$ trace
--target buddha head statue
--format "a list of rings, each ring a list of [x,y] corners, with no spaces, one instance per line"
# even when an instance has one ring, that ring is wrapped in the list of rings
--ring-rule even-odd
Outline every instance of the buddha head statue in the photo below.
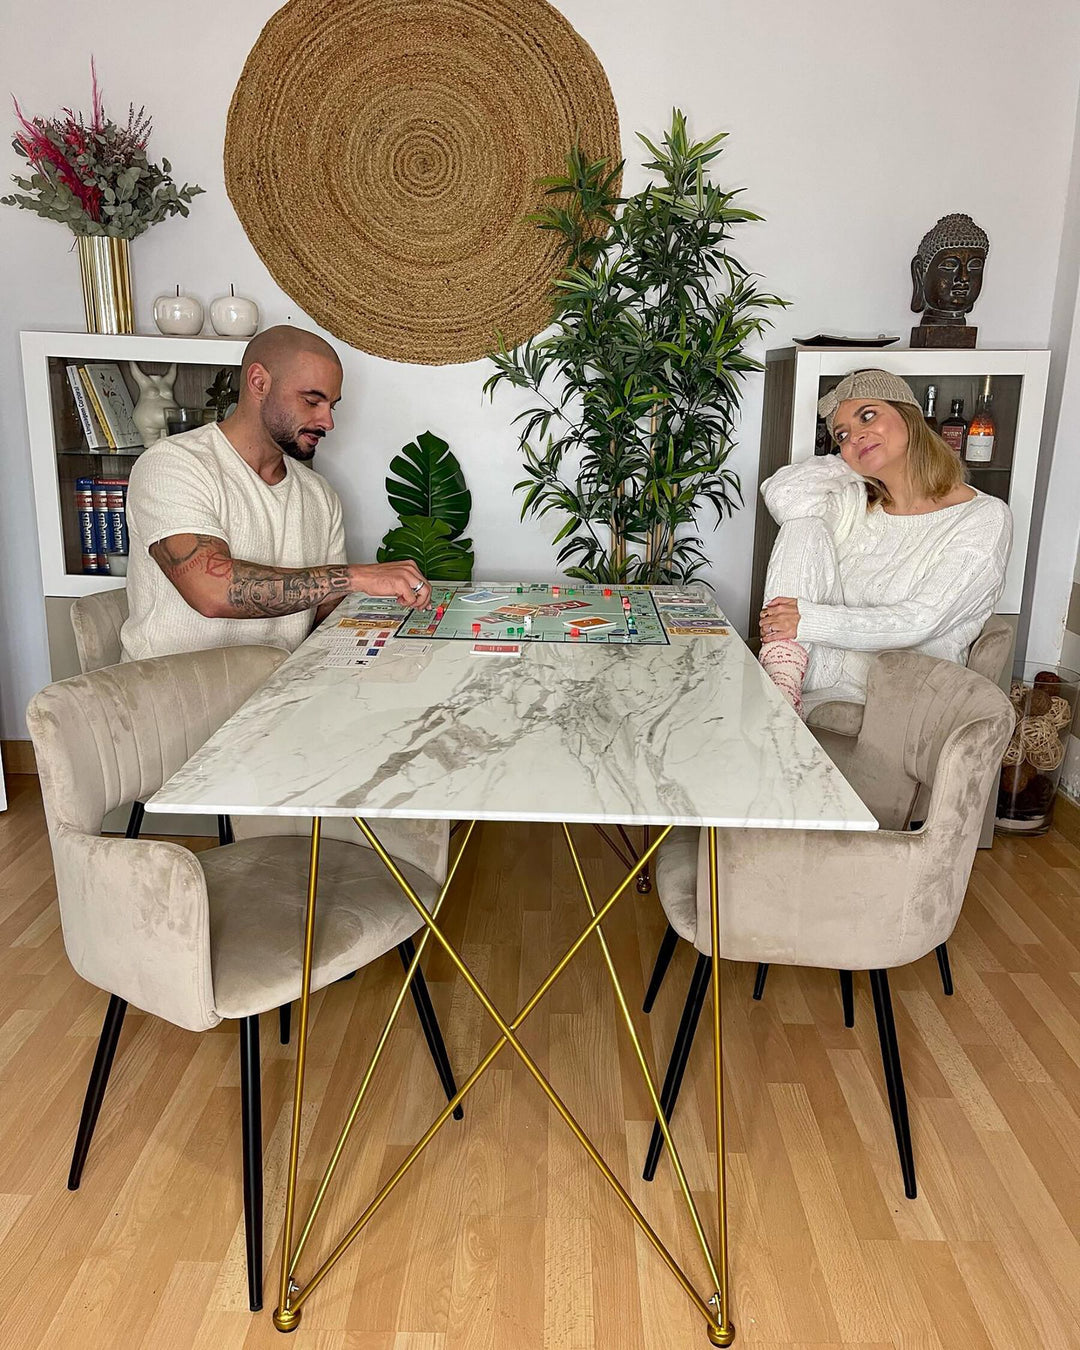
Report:
[[[923,237],[911,262],[913,289],[911,309],[916,312],[923,311],[921,325],[965,325],[965,313],[971,310],[981,290],[984,266],[989,248],[988,236],[967,214],[958,213],[944,216]]]

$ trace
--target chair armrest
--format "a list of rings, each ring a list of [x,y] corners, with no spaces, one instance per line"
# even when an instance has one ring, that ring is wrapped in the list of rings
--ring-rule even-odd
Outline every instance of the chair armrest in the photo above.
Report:
[[[65,947],[74,968],[82,978],[143,1010],[190,1030],[206,1030],[221,1022],[215,1008],[211,962],[209,911],[204,873],[195,854],[177,843],[93,836],[62,825],[52,840]]]
[[[806,718],[806,724],[813,729],[818,729],[853,737],[858,736],[862,725],[864,710],[864,705],[840,700],[833,700],[819,704],[810,710]]]

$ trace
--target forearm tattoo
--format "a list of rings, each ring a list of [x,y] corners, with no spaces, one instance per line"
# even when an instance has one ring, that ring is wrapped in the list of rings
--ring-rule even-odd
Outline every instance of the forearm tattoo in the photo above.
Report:
[[[214,536],[195,535],[195,546],[185,551],[174,551],[168,538],[150,547],[150,553],[173,584],[194,571],[227,583],[227,602],[236,617],[278,617],[310,609],[329,599],[339,599],[349,591],[350,579],[348,565],[329,565],[297,569],[285,569],[233,559],[223,541]]]

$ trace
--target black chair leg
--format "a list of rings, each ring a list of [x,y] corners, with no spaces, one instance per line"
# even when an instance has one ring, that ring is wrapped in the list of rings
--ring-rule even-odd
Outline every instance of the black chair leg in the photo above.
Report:
[[[126,838],[139,838],[145,810],[143,803],[136,801],[132,805],[128,823],[125,833]]]
[[[217,820],[219,843],[220,847],[234,842],[233,832],[230,817],[227,815],[218,815]]]
[[[896,1034],[887,972],[883,970],[871,970],[870,977],[876,1014],[883,1066],[906,1196],[913,1199],[917,1196],[916,1180],[904,1082]]]
[[[643,1004],[643,1010],[646,1014],[650,1013],[663,982],[677,945],[679,935],[669,923],[663,936]]]
[[[942,943],[935,950],[944,994],[951,997],[954,991],[950,960],[946,943]]]
[[[642,866],[637,876],[636,883],[636,889],[639,894],[649,894],[652,889],[651,862],[646,861]],[[642,826],[642,853],[646,852],[650,846],[651,830],[649,826]]]
[[[766,963],[758,963],[753,992],[752,996],[754,1000],[760,1001],[763,995],[767,978],[769,971],[769,965]]]
[[[418,966],[410,984],[410,988],[418,1016],[433,1060],[448,1101],[456,1095],[457,1087],[439,1024],[422,970]],[[404,968],[408,969],[415,954],[415,946],[411,937],[399,944],[397,949]],[[454,1108],[453,1117],[458,1120],[463,1119],[463,1107],[459,1104]]]
[[[244,1206],[249,1305],[252,1312],[262,1308],[263,1218],[263,1173],[259,1018],[257,1014],[240,1020],[240,1051]]]
[[[115,995],[111,995],[105,1016],[85,1097],[69,1172],[68,1189],[77,1191],[108,1081],[128,1003]]]
[[[712,961],[710,957],[700,954],[695,966],[660,1097],[661,1106],[665,1119],[670,1123],[691,1049],[698,1022],[710,981]],[[656,1123],[653,1129],[643,1173],[644,1180],[651,1181],[654,1177],[663,1147],[664,1141],[660,1125]]]
[[[282,1045],[289,1045],[291,1028],[291,1003],[287,1003],[279,1007],[279,1038]]]
[[[839,970],[839,974],[845,1027],[850,1028],[854,1027],[854,1000],[853,975],[851,971]]]

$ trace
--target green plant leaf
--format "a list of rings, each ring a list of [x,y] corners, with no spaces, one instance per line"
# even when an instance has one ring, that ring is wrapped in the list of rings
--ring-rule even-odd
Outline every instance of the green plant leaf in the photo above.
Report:
[[[451,538],[450,527],[445,521],[427,516],[410,515],[402,518],[402,524],[387,532],[377,553],[378,563],[413,560],[424,576],[432,580],[471,581],[474,562],[471,540]]]
[[[407,517],[431,517],[445,522],[449,528],[449,538],[458,538],[467,526],[471,510],[471,497],[459,463],[444,440],[427,431],[405,447],[391,462],[386,488],[390,504],[404,522]]]

